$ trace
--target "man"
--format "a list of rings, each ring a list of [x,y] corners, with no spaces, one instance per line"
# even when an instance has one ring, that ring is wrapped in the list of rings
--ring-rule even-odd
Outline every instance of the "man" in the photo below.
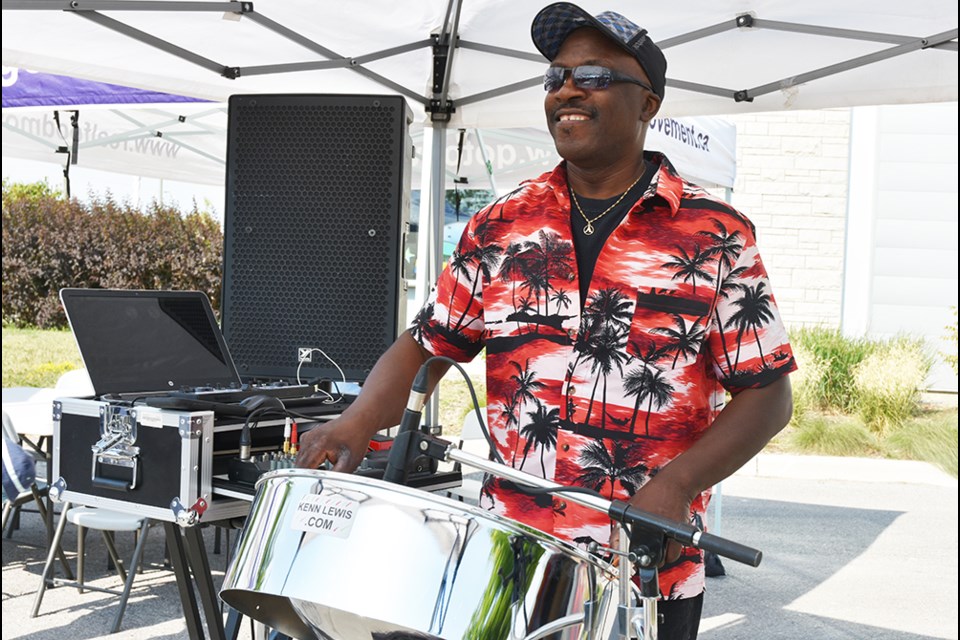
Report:
[[[434,353],[466,362],[486,347],[488,423],[502,457],[511,465],[564,484],[584,486],[678,521],[702,521],[710,487],[738,469],[787,423],[792,408],[787,374],[796,367],[755,244],[752,225],[734,209],[680,178],[663,155],[643,152],[645,134],[664,97],[666,60],[646,32],[619,14],[608,12],[593,17],[570,3],[554,3],[540,12],[532,24],[533,42],[552,64],[544,76],[546,121],[563,161],[555,170],[527,183],[472,218],[449,265],[409,331],[401,336],[375,367],[357,401],[340,419],[306,434],[298,465],[311,467],[330,460],[336,470],[351,471],[361,461],[372,433],[398,423],[415,371]],[[490,480],[484,487],[481,505],[570,541],[608,543],[611,525],[604,516],[560,499],[528,496],[509,483]],[[695,638],[702,604],[703,576],[701,553],[673,544],[661,569],[662,611],[660,638]],[[734,396],[724,408],[724,389]]]

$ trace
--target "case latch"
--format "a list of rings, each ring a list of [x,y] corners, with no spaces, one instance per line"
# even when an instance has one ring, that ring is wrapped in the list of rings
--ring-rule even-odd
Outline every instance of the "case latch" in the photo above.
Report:
[[[139,447],[134,446],[137,438],[137,425],[136,410],[127,407],[104,404],[100,406],[100,440],[92,446],[92,460],[91,481],[94,486],[121,491],[129,491],[136,488],[139,475]]]

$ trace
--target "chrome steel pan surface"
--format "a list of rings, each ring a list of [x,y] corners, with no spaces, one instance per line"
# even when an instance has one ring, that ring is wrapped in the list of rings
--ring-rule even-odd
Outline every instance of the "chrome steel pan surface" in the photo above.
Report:
[[[607,637],[616,613],[614,569],[578,549],[533,528],[436,495],[371,479],[325,471],[283,470],[266,474],[259,482],[250,513],[220,594],[224,601],[242,613],[292,637],[343,640],[387,639],[504,640],[515,638],[588,639]]]

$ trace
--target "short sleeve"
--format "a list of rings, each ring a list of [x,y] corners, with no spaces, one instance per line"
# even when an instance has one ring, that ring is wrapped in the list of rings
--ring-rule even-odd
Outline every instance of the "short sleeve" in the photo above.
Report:
[[[721,276],[719,294],[708,336],[709,346],[713,354],[714,370],[721,384],[732,393],[748,388],[762,388],[797,369],[787,334],[774,298],[769,278],[764,267],[752,233],[745,228],[743,247],[736,260]]]
[[[471,360],[483,348],[482,339],[484,328],[483,299],[483,266],[484,248],[476,240],[474,232],[476,221],[476,216],[465,229],[457,246],[427,299],[415,318],[410,328],[411,335],[426,349],[435,355],[443,355],[462,362]]]

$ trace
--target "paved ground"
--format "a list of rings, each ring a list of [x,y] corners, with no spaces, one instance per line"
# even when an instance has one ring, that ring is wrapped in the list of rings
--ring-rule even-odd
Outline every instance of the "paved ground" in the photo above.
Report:
[[[764,560],[757,569],[725,561],[728,576],[709,580],[701,637],[705,640],[761,639],[886,639],[957,638],[957,482],[907,483],[886,481],[806,480],[738,475],[724,483],[722,534],[764,550]]]
[[[39,515],[26,513],[22,518],[23,529],[15,533],[12,540],[3,540],[2,619],[2,639],[28,638],[39,640],[78,640],[94,638],[177,639],[188,637],[173,572],[163,567],[164,555],[164,535],[162,527],[155,527],[150,532],[145,550],[146,562],[150,564],[134,583],[120,632],[115,635],[108,634],[115,616],[117,597],[95,592],[78,593],[74,588],[62,587],[47,590],[37,618],[29,618],[45,560],[45,551],[27,544],[43,540]],[[115,573],[107,571],[106,550],[97,532],[90,532],[87,544],[87,579],[94,576],[93,585],[115,589],[121,583]],[[204,532],[215,582],[219,586],[225,566],[225,555],[213,555],[213,530]],[[133,550],[133,534],[120,534],[116,542],[122,558],[129,559]],[[75,527],[67,527],[64,536],[64,546],[72,562],[76,546]]]
[[[757,570],[725,560],[726,577],[710,579],[700,637],[705,640],[762,639],[885,639],[957,638],[958,482],[921,463],[777,456],[763,458],[723,484],[719,534],[764,550],[764,561]],[[108,636],[116,600],[111,596],[65,588],[48,590],[38,618],[29,617],[45,557],[42,550],[28,545],[43,540],[38,516],[27,513],[13,540],[3,540],[2,609],[2,639],[81,640],[92,638],[187,638],[173,575],[159,566],[163,559],[162,530],[152,531],[146,558],[152,565],[137,579],[120,634]],[[106,572],[102,542],[91,536],[91,572],[100,575],[95,584],[112,586],[117,580]],[[210,555],[215,582],[223,578],[224,555]],[[120,538],[121,554],[130,555],[133,536],[125,535]],[[213,550],[213,532],[206,531],[207,548]],[[67,535],[66,549],[75,549],[75,537]],[[247,627],[241,637],[251,637]]]

